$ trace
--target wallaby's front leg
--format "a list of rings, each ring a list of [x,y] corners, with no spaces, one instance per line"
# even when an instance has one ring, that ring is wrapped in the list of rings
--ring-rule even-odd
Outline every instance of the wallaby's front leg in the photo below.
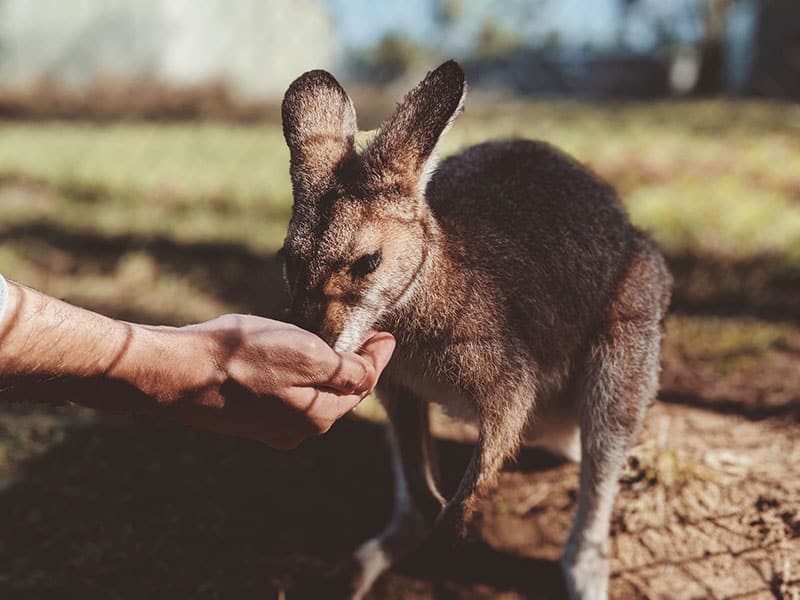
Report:
[[[441,526],[444,531],[453,530],[463,535],[474,510],[478,498],[494,484],[505,460],[514,455],[519,447],[529,414],[534,402],[535,387],[528,381],[520,382],[514,381],[502,386],[498,385],[493,389],[490,397],[484,397],[477,408],[480,422],[479,438],[464,475],[454,495],[447,503],[436,524],[437,528]]]
[[[436,486],[437,468],[434,447],[430,432],[428,405],[406,390],[383,384],[379,387],[379,395],[387,411],[391,426],[388,433],[395,479],[395,502],[392,520],[379,535],[363,544],[354,554],[355,564],[354,598],[361,598],[371,587],[380,575],[401,558],[416,549],[428,536],[444,502]]]

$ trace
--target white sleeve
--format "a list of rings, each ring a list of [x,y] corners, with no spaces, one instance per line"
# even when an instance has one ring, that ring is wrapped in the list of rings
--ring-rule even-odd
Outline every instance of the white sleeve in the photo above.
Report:
[[[7,303],[8,291],[8,286],[6,281],[4,277],[0,274],[0,321],[2,321],[4,315],[5,309]]]

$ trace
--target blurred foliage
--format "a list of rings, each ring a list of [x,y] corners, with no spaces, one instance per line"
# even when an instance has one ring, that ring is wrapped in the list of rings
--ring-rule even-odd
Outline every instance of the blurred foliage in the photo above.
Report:
[[[473,53],[477,57],[482,58],[498,56],[505,54],[522,46],[523,43],[519,35],[505,28],[493,20],[487,18],[483,22]]]
[[[355,69],[369,80],[377,82],[388,82],[404,78],[415,69],[420,70],[425,65],[435,64],[441,61],[441,57],[437,51],[425,45],[421,44],[409,37],[396,32],[389,32],[381,38],[375,46],[363,51],[354,59]]]
[[[462,16],[464,9],[464,0],[436,0],[434,3],[434,16],[435,20],[439,25],[444,27],[449,26],[456,22]]]

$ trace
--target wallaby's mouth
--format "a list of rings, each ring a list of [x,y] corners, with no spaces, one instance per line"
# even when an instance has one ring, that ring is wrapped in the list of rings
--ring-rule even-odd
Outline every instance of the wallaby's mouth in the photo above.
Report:
[[[365,342],[377,332],[372,323],[366,322],[361,323],[349,321],[331,345],[336,352],[357,352]]]
[[[340,331],[338,335],[328,336],[322,334],[322,336],[336,352],[357,352],[365,342],[379,332],[388,331],[392,333],[390,324],[394,320],[391,315],[395,314],[396,302],[387,306],[370,308],[363,306],[354,306],[345,318]]]

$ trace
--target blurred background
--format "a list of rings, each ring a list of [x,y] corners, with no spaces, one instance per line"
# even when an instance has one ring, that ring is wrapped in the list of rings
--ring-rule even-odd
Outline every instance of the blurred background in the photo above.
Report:
[[[293,78],[312,67],[331,70],[353,95],[362,131],[378,127],[408,88],[447,57],[464,65],[470,88],[465,111],[443,141],[445,154],[494,137],[523,136],[547,140],[573,155],[616,186],[633,221],[663,247],[676,281],[663,356],[662,390],[626,472],[612,525],[612,597],[794,598],[800,594],[800,76],[800,4],[795,0],[414,0],[388,3],[365,0],[0,0],[0,272],[27,285],[115,317],[150,323],[183,324],[235,311],[280,316],[285,300],[277,259],[291,208],[288,157],[278,119],[282,93]],[[376,402],[368,401],[324,438],[289,454],[141,418],[103,418],[62,398],[46,406],[0,401],[0,598],[283,597],[332,565],[382,526],[391,511],[391,481]],[[574,508],[577,469],[528,450],[503,474],[498,492],[485,500],[468,542],[446,552],[425,548],[378,583],[375,598],[557,598],[562,592],[556,559]],[[435,415],[446,487],[454,485],[468,456],[471,431]]]

